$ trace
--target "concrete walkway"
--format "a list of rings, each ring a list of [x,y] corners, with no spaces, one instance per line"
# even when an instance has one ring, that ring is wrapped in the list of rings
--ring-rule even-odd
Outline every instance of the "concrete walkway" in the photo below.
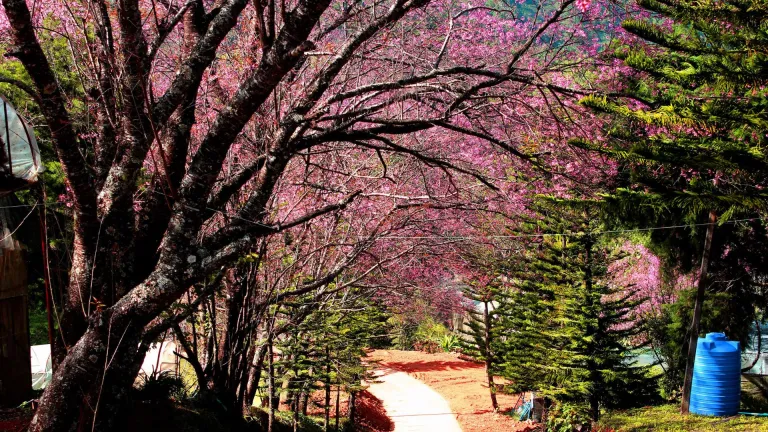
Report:
[[[385,369],[377,371],[377,382],[371,383],[368,391],[381,400],[388,415],[395,425],[394,432],[462,432],[460,427],[446,400],[428,386],[404,372]]]

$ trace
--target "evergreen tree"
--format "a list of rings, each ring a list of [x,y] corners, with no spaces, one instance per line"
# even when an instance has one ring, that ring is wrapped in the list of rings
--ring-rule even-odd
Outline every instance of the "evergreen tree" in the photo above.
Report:
[[[309,395],[314,391],[323,389],[325,397],[322,406],[324,413],[324,431],[330,430],[330,401],[333,387],[351,393],[350,403],[354,402],[354,394],[363,389],[363,382],[372,379],[371,364],[367,364],[365,349],[384,337],[385,323],[388,317],[361,292],[351,290],[328,297],[322,302],[304,302],[287,304],[283,310],[283,315],[294,323],[292,331],[278,344],[281,353],[277,368],[281,370],[288,401],[293,412],[294,428],[298,427],[300,413],[306,414],[309,402]]]
[[[472,302],[472,306],[467,309],[467,315],[465,324],[461,331],[463,336],[460,342],[460,347],[464,353],[480,361],[484,362],[492,407],[495,412],[499,407],[496,396],[497,388],[493,378],[498,372],[499,358],[499,333],[502,329],[498,324],[498,308],[502,299],[502,295],[498,285],[492,282],[484,283],[475,281],[464,288],[464,295]]]
[[[557,320],[559,324],[549,335],[553,346],[558,348],[556,354],[561,362],[556,373],[557,380],[544,391],[559,400],[588,401],[592,421],[598,421],[600,406],[620,406],[638,394],[632,394],[643,389],[647,368],[636,367],[631,360],[632,351],[639,347],[630,344],[641,328],[630,317],[631,311],[641,303],[637,300],[631,300],[634,293],[610,286],[605,280],[607,266],[611,258],[607,250],[598,245],[593,235],[587,233],[568,239],[564,265],[569,268],[574,280],[562,287],[560,310]]]
[[[555,293],[564,282],[567,275],[562,264],[562,242],[556,237],[544,241],[534,242],[521,249],[520,255],[501,265],[501,271],[507,275],[512,286],[507,289],[505,300],[500,306],[499,311],[502,327],[507,330],[500,350],[503,354],[501,373],[510,383],[507,387],[511,392],[519,393],[538,391],[546,380],[547,375],[544,366],[551,362],[548,335],[554,325]],[[539,234],[543,231],[548,232],[562,232],[561,227],[553,220],[545,216],[540,220],[527,222],[522,231],[532,234]]]
[[[698,286],[691,320],[683,400],[683,411],[687,412],[693,361],[705,291],[710,285],[710,256],[714,261],[713,270],[731,280],[754,281],[765,277],[751,269],[762,268],[748,263],[726,268],[717,264],[731,241],[718,240],[714,235],[716,219],[759,218],[765,213],[768,201],[768,166],[764,149],[768,135],[768,86],[768,34],[764,31],[768,3],[739,0],[716,1],[712,0],[696,1],[640,0],[637,4],[653,13],[652,19],[624,21],[625,30],[652,44],[617,48],[615,55],[638,73],[629,75],[625,91],[613,97],[589,97],[582,100],[585,105],[613,115],[616,121],[611,133],[612,147],[581,142],[577,144],[607,153],[622,164],[623,185],[605,201],[620,211],[622,220],[673,224],[709,222],[704,242],[680,242],[680,229],[656,233],[656,239],[667,240],[673,253],[701,257]],[[755,230],[764,231],[762,220],[749,222]],[[744,303],[744,298],[733,298],[732,304]],[[750,298],[754,290],[741,290]],[[725,233],[738,236],[737,229]],[[757,315],[753,306],[749,318]]]
[[[628,405],[639,400],[638,393],[647,391],[647,368],[637,367],[631,360],[632,351],[638,347],[631,343],[641,328],[630,313],[641,301],[632,299],[634,293],[626,287],[612,287],[606,279],[608,264],[618,257],[592,233],[598,228],[597,219],[586,211],[547,211],[537,225],[537,232],[544,235],[537,251],[527,258],[515,277],[517,286],[502,309],[505,323],[510,329],[506,340],[504,376],[514,383],[510,387],[516,391],[534,391],[561,402],[588,403],[592,420],[598,421],[600,407]]]

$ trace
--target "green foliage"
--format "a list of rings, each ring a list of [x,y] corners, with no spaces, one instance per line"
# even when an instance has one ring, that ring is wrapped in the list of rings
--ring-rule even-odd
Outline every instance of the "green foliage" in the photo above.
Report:
[[[153,371],[153,373],[145,375],[141,375],[139,384],[134,388],[133,395],[134,400],[156,404],[169,402],[173,400],[181,400],[187,397],[184,383],[181,377],[168,371]]]
[[[29,307],[29,319],[30,345],[40,345],[49,343],[48,336],[48,325],[46,312],[43,305],[43,307]]]
[[[654,396],[654,389],[648,378],[647,368],[634,365],[631,360],[632,351],[639,347],[631,343],[642,327],[630,313],[641,301],[633,299],[634,293],[626,287],[613,287],[605,281],[608,265],[618,257],[593,234],[600,226],[594,214],[586,210],[567,210],[553,206],[541,207],[542,218],[535,223],[540,232],[572,232],[578,235],[544,237],[535,252],[509,266],[514,284],[499,310],[506,333],[504,340],[502,374],[512,382],[508,388],[514,392],[533,391],[562,403],[589,404],[593,418],[598,417],[599,407],[629,406],[650,401]]]
[[[437,352],[443,349],[442,343],[444,339],[453,336],[445,325],[437,321],[434,317],[428,315],[420,321],[414,333],[412,347],[417,350],[433,353]]]
[[[654,14],[654,18],[624,21],[623,28],[650,43],[616,47],[615,56],[636,71],[626,75],[622,97],[590,96],[583,99],[582,104],[599,112],[608,113],[612,122],[606,131],[611,139],[608,143],[592,143],[574,139],[574,144],[606,154],[619,164],[620,172],[616,189],[604,197],[604,203],[615,219],[626,225],[635,226],[692,224],[705,222],[709,211],[715,211],[721,220],[758,216],[768,210],[768,162],[765,148],[768,138],[768,88],[764,85],[768,71],[768,35],[764,30],[765,3],[702,1],[685,0],[673,3],[645,0],[638,3]],[[669,256],[688,269],[700,256],[699,230],[689,227],[654,232],[651,237],[674,252]],[[668,18],[673,24],[671,30],[659,17]]]
[[[546,420],[546,432],[569,432],[581,430],[590,430],[591,421],[589,415],[589,407],[583,404],[561,403],[557,403],[549,410]]]
[[[373,365],[365,362],[366,354],[365,350],[373,341],[385,338],[387,328],[384,324],[389,317],[368,299],[350,291],[342,298],[330,299],[320,307],[306,305],[300,302],[283,307],[280,314],[291,326],[292,330],[287,337],[277,344],[280,354],[280,359],[275,365],[279,372],[275,375],[282,380],[290,399],[294,399],[318,389],[340,386],[347,391],[357,391],[362,389],[362,382],[372,378],[370,369]]]
[[[450,341],[451,332],[446,326],[431,315],[420,316],[419,319],[414,319],[403,314],[394,314],[388,319],[387,324],[390,329],[390,333],[392,336],[392,345],[395,349],[404,350],[419,350],[427,352],[437,352],[443,348],[443,341]]]
[[[393,336],[392,339],[393,348],[401,350],[411,350],[415,341],[415,334],[419,324],[406,319],[403,315],[393,315],[387,322]]]
[[[761,283],[766,279],[766,228],[762,218],[768,209],[768,162],[765,150],[768,139],[768,49],[768,34],[765,30],[766,2],[699,0],[672,2],[641,0],[637,4],[651,13],[652,18],[626,20],[622,27],[648,43],[614,47],[614,56],[635,70],[626,74],[621,97],[590,96],[581,100],[583,105],[610,116],[609,142],[592,143],[577,139],[573,144],[606,154],[619,164],[618,188],[603,198],[611,219],[625,226],[689,225],[650,233],[656,251],[662,250],[668,265],[687,273],[696,267],[702,255],[701,230],[692,226],[706,221],[708,212],[715,211],[721,223],[730,219],[755,218],[740,224],[720,224],[715,230],[707,288],[700,332],[725,331],[730,338],[749,344],[748,329],[768,305]],[[683,292],[679,301],[651,319],[648,336],[656,352],[666,362],[668,370],[661,382],[665,397],[676,398],[684,371],[688,340],[686,334],[691,322],[692,294]]]
[[[498,309],[503,295],[501,288],[497,281],[481,282],[474,281],[464,288],[464,294],[472,303],[473,307],[468,308],[466,321],[462,330],[461,348],[463,353],[470,356],[491,366],[491,373],[496,373],[499,362],[499,335],[503,330],[499,323],[499,313]]]
[[[459,337],[455,334],[448,334],[441,337],[438,343],[444,352],[452,352],[456,350],[460,347],[460,341]]]
[[[556,360],[549,358],[550,352],[548,345],[549,333],[555,330],[554,320],[556,307],[555,294],[559,289],[559,284],[567,276],[563,267],[559,263],[562,243],[558,237],[557,240],[542,242],[531,248],[524,248],[520,256],[502,264],[502,270],[510,279],[512,285],[507,291],[506,301],[501,304],[499,312],[502,321],[501,326],[506,329],[504,342],[500,349],[503,353],[501,374],[511,382],[507,387],[508,391],[517,392],[538,391],[546,380],[547,372],[541,367]],[[540,229],[556,232],[565,232],[567,228],[559,224],[563,221],[542,218],[541,220],[528,220],[522,228],[527,232],[533,232]]]
[[[426,316],[419,324],[415,331],[414,336],[417,341],[437,341],[450,333],[450,332],[445,325],[439,322],[433,316]]]

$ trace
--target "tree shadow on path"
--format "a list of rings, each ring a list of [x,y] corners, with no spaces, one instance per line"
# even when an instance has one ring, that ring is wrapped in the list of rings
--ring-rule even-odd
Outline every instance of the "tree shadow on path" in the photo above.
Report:
[[[474,369],[482,369],[484,366],[462,360],[448,361],[437,360],[433,361],[397,362],[395,361],[389,363],[386,359],[381,362],[382,366],[400,371],[411,373],[412,372],[445,371],[456,371]]]

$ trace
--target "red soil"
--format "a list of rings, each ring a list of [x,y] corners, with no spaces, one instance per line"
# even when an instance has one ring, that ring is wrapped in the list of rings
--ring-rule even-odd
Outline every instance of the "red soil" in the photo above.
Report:
[[[390,432],[394,430],[394,425],[387,415],[385,410],[381,401],[367,391],[363,391],[358,393],[356,400],[356,406],[357,430],[363,432]],[[309,405],[307,413],[314,416],[323,416],[325,397],[324,391],[319,390],[311,394],[311,401]],[[341,417],[348,417],[349,398],[349,394],[345,392],[341,392],[339,407]],[[331,396],[330,410],[331,424],[334,424],[336,394],[334,390]]]
[[[31,413],[29,412],[17,409],[12,409],[10,410],[0,410],[0,432],[20,432],[25,431],[31,420]]]
[[[359,415],[359,420],[358,424],[359,430],[370,432],[390,432],[394,430],[394,425],[390,418],[388,417],[381,401],[367,391],[359,392],[356,404]]]
[[[375,350],[370,355],[372,359],[380,361],[382,366],[405,372],[431,387],[447,400],[453,412],[457,414],[457,419],[464,432],[519,432],[531,429],[531,423],[517,421],[506,412],[511,411],[518,400],[518,395],[496,394],[501,412],[493,413],[484,365],[459,359],[457,354],[451,353],[429,354],[415,351]]]
[[[307,410],[307,415],[318,416],[323,416],[324,412],[325,394],[323,390],[317,390],[310,395],[310,403]],[[349,394],[345,392],[341,392],[339,399],[339,408],[340,416],[344,417],[348,416],[348,404]],[[330,405],[330,411],[331,423],[333,423],[333,419],[336,411],[336,392],[334,388],[331,394]],[[285,410],[290,410],[290,408],[286,406]]]

